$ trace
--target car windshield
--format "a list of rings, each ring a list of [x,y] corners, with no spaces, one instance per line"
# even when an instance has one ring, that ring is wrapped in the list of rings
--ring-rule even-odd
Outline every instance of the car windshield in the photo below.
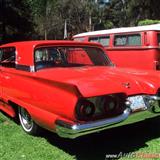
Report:
[[[66,47],[62,46],[64,47],[45,47],[39,48],[35,50],[35,64],[36,70],[53,67],[72,67],[91,66],[107,66],[111,65],[111,63],[107,56],[105,54],[100,48],[92,47]]]

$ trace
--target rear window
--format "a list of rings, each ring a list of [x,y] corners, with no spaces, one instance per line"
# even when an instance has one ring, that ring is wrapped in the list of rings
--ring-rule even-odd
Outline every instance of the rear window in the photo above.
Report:
[[[132,35],[116,35],[114,41],[114,45],[117,46],[140,46],[141,44],[141,35],[139,34],[134,34]]]
[[[110,37],[108,36],[105,36],[101,37],[90,37],[89,40],[91,42],[96,42],[102,44],[104,46],[109,46]]]
[[[106,66],[110,65],[110,62],[105,53],[101,49],[94,47],[81,47],[75,46],[77,47],[67,46],[56,46],[58,47],[52,46],[54,47],[47,47],[39,48],[35,50],[35,61],[36,69],[50,68],[59,67],[72,67],[91,66]]]

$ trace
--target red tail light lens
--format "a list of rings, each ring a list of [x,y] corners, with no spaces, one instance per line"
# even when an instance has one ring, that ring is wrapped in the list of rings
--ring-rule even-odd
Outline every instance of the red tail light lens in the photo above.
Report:
[[[119,102],[116,97],[115,97],[107,96],[109,97],[105,97],[104,109],[106,112],[110,111],[108,112],[116,110],[119,105]]]
[[[125,101],[125,99],[119,96],[112,95],[104,97],[103,101],[104,100],[103,106],[104,112],[106,116],[114,116],[122,113],[126,107],[125,103],[124,99]]]
[[[126,95],[122,93],[118,93],[116,94],[104,95],[102,96],[92,97],[85,99],[80,99],[77,104],[76,107],[76,118],[79,120],[93,120],[102,119],[108,117],[114,117],[118,115],[123,113],[123,112],[126,107],[125,103],[126,101]]]
[[[95,111],[95,107],[93,103],[87,100],[80,100],[77,105],[76,110],[76,114],[78,119],[81,120],[86,120],[90,118],[94,115]]]

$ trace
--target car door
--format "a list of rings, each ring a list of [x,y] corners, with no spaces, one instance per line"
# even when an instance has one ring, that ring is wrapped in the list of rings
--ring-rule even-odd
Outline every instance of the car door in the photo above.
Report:
[[[1,96],[4,102],[7,102],[8,98],[9,96],[10,98],[10,94],[13,93],[14,89],[13,84],[14,81],[12,72],[15,70],[15,57],[16,53],[15,52],[15,48],[13,47],[4,47],[6,48],[2,48],[1,65]]]

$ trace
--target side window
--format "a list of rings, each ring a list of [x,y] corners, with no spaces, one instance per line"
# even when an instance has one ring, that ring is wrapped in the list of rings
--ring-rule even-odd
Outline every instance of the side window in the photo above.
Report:
[[[141,35],[139,34],[133,34],[131,35],[116,35],[114,39],[114,45],[117,46],[140,46],[141,44]]]
[[[101,37],[99,38],[99,42],[104,46],[109,46],[109,42],[110,38],[109,36],[105,37]]]
[[[131,46],[139,45],[137,46],[141,45],[141,36],[137,34],[138,35],[132,35],[128,36],[128,45]]]
[[[103,45],[104,46],[109,46],[110,37],[108,36],[102,36],[98,37],[90,37],[89,40],[91,42],[97,42]]]
[[[89,38],[90,43],[91,42],[95,42],[98,43],[99,42],[99,38],[97,37],[93,37]]]
[[[15,48],[13,47],[8,47],[6,48],[2,48],[1,53],[1,64],[3,67],[14,68],[15,68],[15,56],[16,58],[15,54],[16,56],[15,52]]]
[[[1,62],[2,54],[2,49],[0,47],[0,60]]]
[[[117,35],[116,37],[115,35],[114,45],[117,46],[123,46],[127,45],[127,36],[123,36]]]
[[[158,35],[158,44],[160,47],[160,32]]]
[[[84,38],[82,37],[78,37],[80,38],[74,38],[74,42],[75,41],[83,42],[84,40]]]

